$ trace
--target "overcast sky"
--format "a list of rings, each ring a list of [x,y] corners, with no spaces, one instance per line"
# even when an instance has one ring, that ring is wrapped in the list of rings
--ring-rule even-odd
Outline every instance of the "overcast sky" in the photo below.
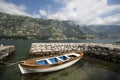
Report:
[[[108,24],[112,25],[113,24],[120,25],[120,0],[0,0],[0,12],[16,15],[21,15],[33,17],[38,18],[52,19],[63,20],[72,20],[76,22],[78,24],[83,24],[87,25],[92,24],[98,25],[96,24]]]

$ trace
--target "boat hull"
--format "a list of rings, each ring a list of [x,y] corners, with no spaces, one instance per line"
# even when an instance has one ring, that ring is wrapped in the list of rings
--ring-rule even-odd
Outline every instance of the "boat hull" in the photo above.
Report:
[[[20,64],[18,64],[19,67],[22,74],[32,73],[45,72],[51,72],[63,69],[68,67],[74,64],[75,63],[79,60],[81,59],[79,58],[77,59],[72,61],[62,64],[50,67],[46,68],[36,68],[24,66]]]

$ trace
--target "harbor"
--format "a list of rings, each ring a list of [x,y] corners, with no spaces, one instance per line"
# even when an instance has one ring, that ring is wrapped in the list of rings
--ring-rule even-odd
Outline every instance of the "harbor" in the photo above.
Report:
[[[105,60],[92,57],[86,56],[87,54],[85,53],[84,57],[76,63],[73,65],[63,70],[62,70],[55,72],[40,74],[42,73],[21,75],[21,73],[18,66],[17,65],[9,66],[10,67],[6,66],[2,67],[0,65],[0,79],[3,80],[36,80],[74,80],[93,80],[120,80],[120,65],[119,63],[107,61]],[[24,41],[18,40],[0,40],[0,44],[7,45],[14,45],[15,47],[15,54],[11,56],[10,57],[5,59],[5,62],[8,63],[15,62],[23,60],[26,60],[37,56],[31,55],[29,53],[30,48],[31,50],[32,43],[77,43],[75,44],[84,43],[89,43],[94,41],[94,43],[99,44],[113,44],[114,42],[114,40],[78,40],[56,41],[50,41],[32,40],[22,40]]]
[[[119,45],[107,44],[90,43],[89,43],[32,43],[30,51],[31,56],[32,55],[53,55],[65,53],[65,52],[78,51],[78,52],[83,51],[86,55],[91,56],[102,59],[116,62],[120,62],[120,47]]]
[[[1,45],[0,48],[0,60],[2,60],[9,56],[10,55],[15,52],[15,46],[11,45],[6,45],[8,46]]]

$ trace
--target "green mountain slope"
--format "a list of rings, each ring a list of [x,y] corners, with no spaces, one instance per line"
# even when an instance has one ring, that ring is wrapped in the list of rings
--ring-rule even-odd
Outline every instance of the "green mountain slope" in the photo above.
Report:
[[[118,38],[119,40],[120,36],[120,25],[88,25],[90,26],[85,26],[83,27],[85,31],[89,34],[94,35],[94,37],[99,38],[100,38],[107,39],[105,38],[109,39],[113,39]]]
[[[77,25],[72,21],[66,21],[50,20],[52,19],[46,20],[42,19],[34,18],[19,16],[11,15],[0,13],[0,38],[30,38],[47,39],[78,39],[85,38],[86,36],[85,32],[80,29],[78,25]]]
[[[34,18],[22,16],[11,15],[2,13],[0,13],[0,39],[37,39],[50,40],[54,39],[55,40],[74,39],[78,39],[95,38],[101,38],[105,39],[112,38],[120,38],[120,26],[118,25],[95,25],[83,26],[77,25],[72,21],[61,21],[49,19],[45,20],[45,19]]]

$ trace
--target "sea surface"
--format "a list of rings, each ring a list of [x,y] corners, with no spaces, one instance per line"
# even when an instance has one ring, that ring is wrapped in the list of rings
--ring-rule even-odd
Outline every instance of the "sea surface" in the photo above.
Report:
[[[99,59],[86,56],[85,55],[82,59],[75,64],[70,67],[63,70],[58,71],[49,73],[42,73],[30,74],[22,75],[17,65],[9,66],[10,67],[6,66],[2,67],[0,65],[0,80],[120,80],[120,63],[116,63],[105,61]],[[90,39],[92,40],[55,40],[57,41],[49,40],[50,41],[46,40],[0,40],[0,44],[7,45],[15,45],[16,49],[15,53],[10,56],[5,60],[3,61],[10,63],[22,60],[28,59],[34,56],[30,56],[29,53],[29,52],[31,45],[31,43],[36,42],[54,42],[66,42],[70,43],[72,42],[76,43],[87,42],[100,43],[104,43],[115,44],[115,41],[117,40],[111,40],[107,39],[103,40],[96,40]]]

